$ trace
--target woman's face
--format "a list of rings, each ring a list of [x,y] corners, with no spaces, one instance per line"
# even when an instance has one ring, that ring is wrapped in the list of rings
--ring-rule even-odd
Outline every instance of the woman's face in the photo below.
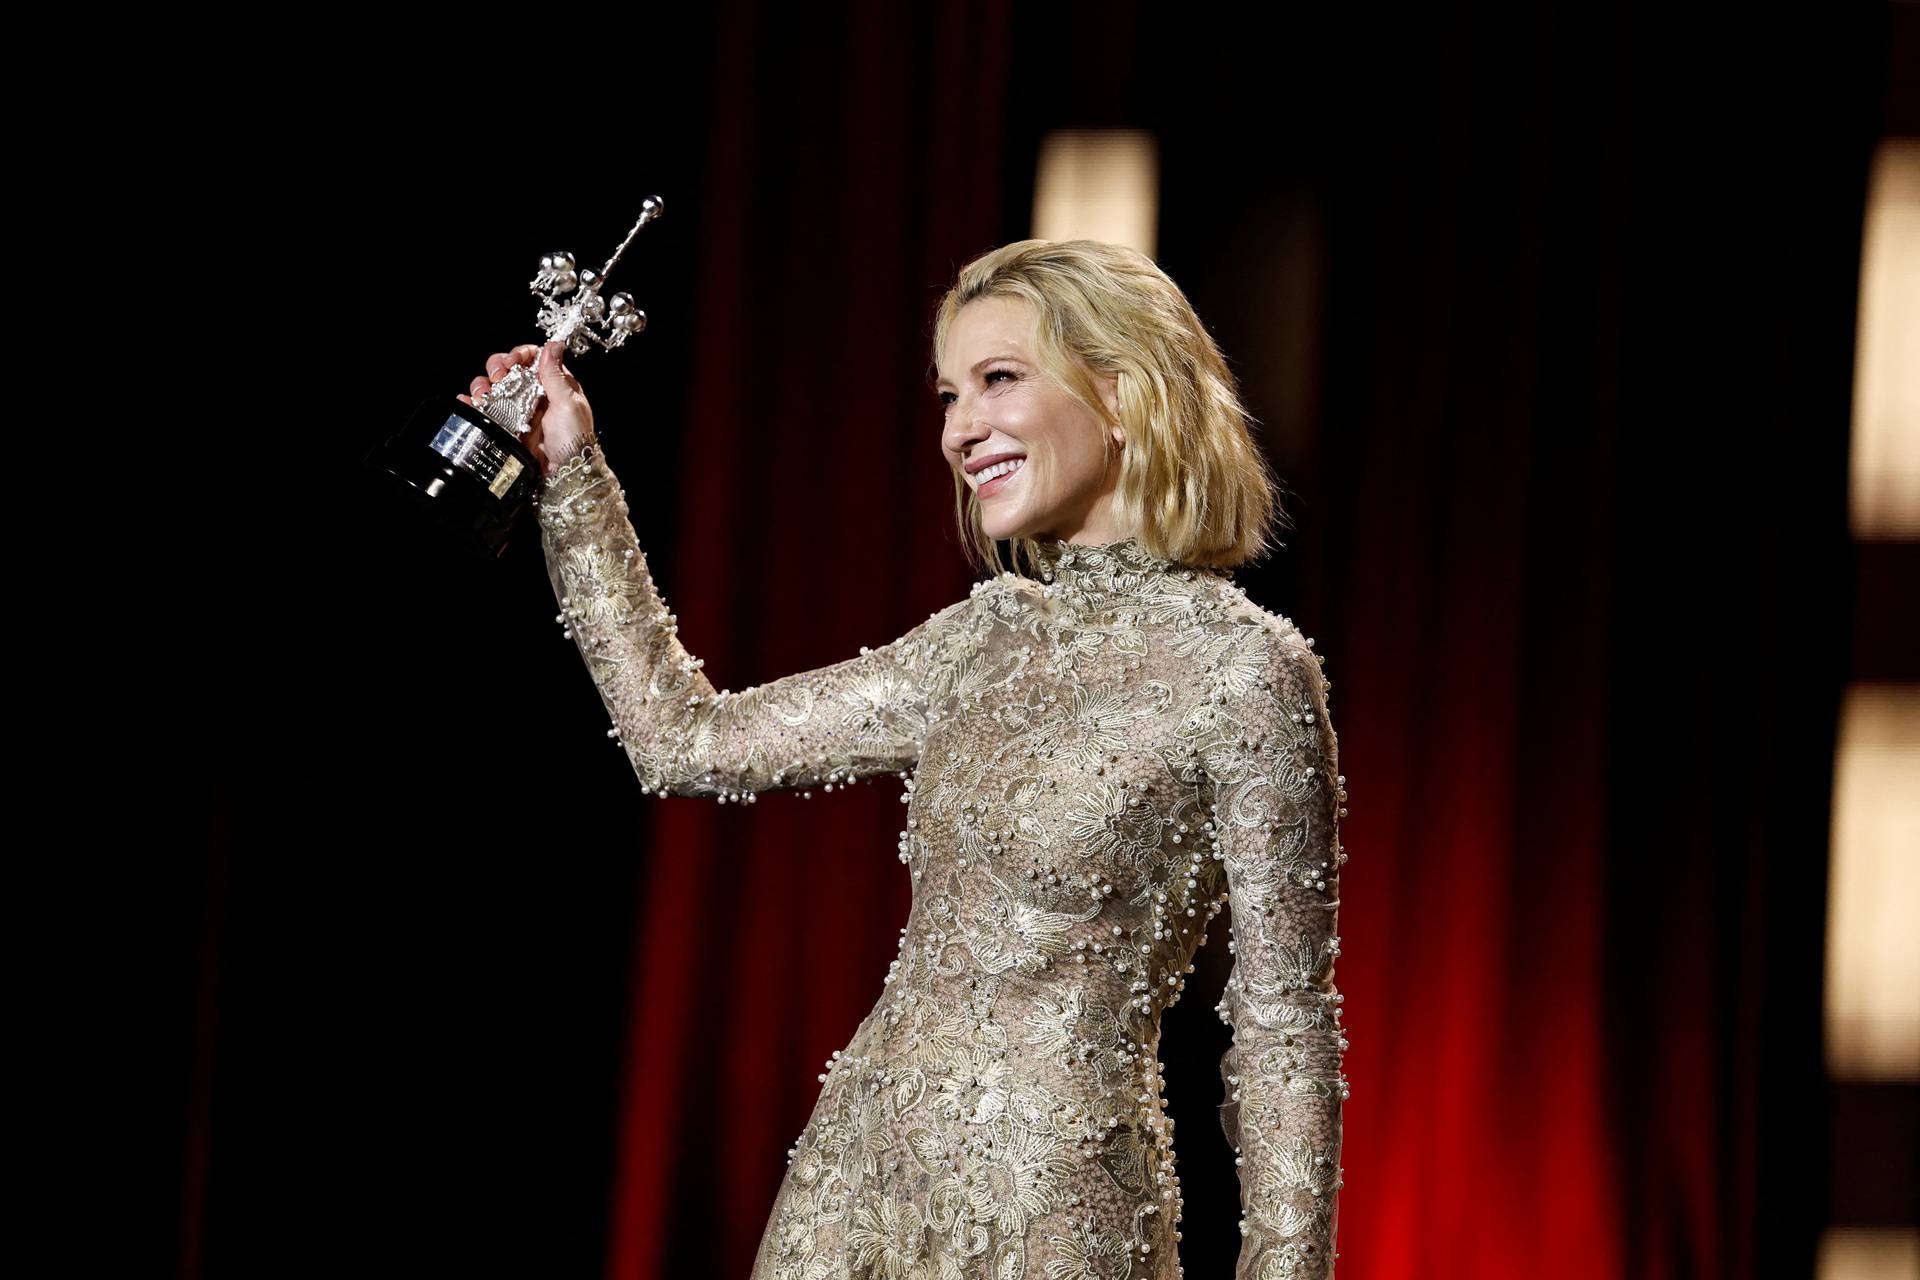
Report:
[[[990,297],[967,303],[949,329],[945,350],[939,353],[937,390],[944,409],[942,441],[946,459],[976,495],[984,531],[990,538],[1056,538],[1067,542],[1103,543],[1125,536],[1112,526],[1111,499],[1119,472],[1118,458],[1109,460],[1106,436],[1123,443],[1114,378],[1096,379],[1111,418],[1103,422],[1044,374],[1031,358],[1032,307],[1022,299]],[[1022,458],[1010,474],[996,475],[996,462]]]

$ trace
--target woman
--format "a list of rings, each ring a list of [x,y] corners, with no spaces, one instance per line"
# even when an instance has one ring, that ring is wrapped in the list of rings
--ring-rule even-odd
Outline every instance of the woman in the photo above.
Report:
[[[1263,552],[1278,503],[1228,368],[1180,289],[1143,255],[1108,244],[1024,240],[968,263],[938,309],[934,345],[945,449],[969,547],[998,571],[1001,539],[1027,572],[1000,571],[889,645],[740,692],[716,691],[678,640],[594,435],[590,406],[552,343],[490,358],[489,376],[538,357],[546,398],[533,439],[548,467],[539,525],[562,622],[584,658],[645,793],[750,801],[760,792],[898,775],[911,797],[899,851],[913,878],[913,907],[882,998],[834,1060],[771,1211],[753,1277],[1176,1277],[1181,1199],[1157,1056],[1161,1012],[1179,998],[1210,920],[1231,904],[1233,971],[1218,1012],[1233,1028],[1221,1122],[1240,1157],[1240,1278],[1332,1275],[1346,1046],[1333,982],[1343,786],[1319,660],[1291,621],[1255,606],[1231,580],[1232,568]]]

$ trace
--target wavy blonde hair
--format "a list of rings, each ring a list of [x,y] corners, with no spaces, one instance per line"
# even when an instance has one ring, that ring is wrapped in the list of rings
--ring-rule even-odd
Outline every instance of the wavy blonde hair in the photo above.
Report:
[[[1118,453],[1120,472],[1113,500],[1116,524],[1150,553],[1170,560],[1230,569],[1257,560],[1279,544],[1273,530],[1286,524],[1278,487],[1226,361],[1181,289],[1150,259],[1130,247],[1093,241],[1027,239],[995,249],[967,263],[937,307],[932,332],[935,363],[962,308],[980,298],[1011,298],[1028,302],[1034,316],[1033,355],[1043,373],[1105,423],[1112,422],[1095,378],[1115,378],[1124,447],[1101,431],[1109,459]],[[982,530],[979,503],[963,476],[955,474],[955,516],[973,563],[1005,571],[997,543]],[[1015,564],[1035,565],[1035,541],[1021,536],[1010,540]]]

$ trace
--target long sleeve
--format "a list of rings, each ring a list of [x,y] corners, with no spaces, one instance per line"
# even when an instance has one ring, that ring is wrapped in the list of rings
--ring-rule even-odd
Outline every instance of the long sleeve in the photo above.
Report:
[[[750,801],[760,791],[836,784],[913,767],[926,738],[929,710],[941,697],[951,639],[962,623],[969,600],[956,602],[885,646],[861,650],[859,657],[736,692],[716,690],[677,637],[677,620],[661,600],[631,526],[624,497],[596,442],[588,442],[548,477],[539,501],[540,536],[550,580],[561,609],[559,620],[575,642],[613,722],[613,730],[647,793]]]
[[[1340,1069],[1347,1044],[1340,1022],[1341,997],[1333,984],[1341,852],[1337,831],[1345,796],[1320,661],[1297,632],[1268,630],[1241,693],[1222,706],[1228,718],[1206,766],[1214,786],[1214,856],[1223,862],[1231,915],[1231,971],[1218,1013],[1232,1028],[1232,1046],[1222,1061],[1222,1127],[1236,1151],[1243,1214],[1236,1280],[1333,1277],[1345,1078]]]

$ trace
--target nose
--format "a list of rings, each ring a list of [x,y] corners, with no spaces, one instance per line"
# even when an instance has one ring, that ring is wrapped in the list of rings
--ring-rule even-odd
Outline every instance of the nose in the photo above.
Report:
[[[988,425],[978,421],[972,410],[972,401],[970,395],[963,391],[959,395],[950,411],[944,434],[946,447],[955,454],[963,453],[969,445],[990,435],[992,428]]]

